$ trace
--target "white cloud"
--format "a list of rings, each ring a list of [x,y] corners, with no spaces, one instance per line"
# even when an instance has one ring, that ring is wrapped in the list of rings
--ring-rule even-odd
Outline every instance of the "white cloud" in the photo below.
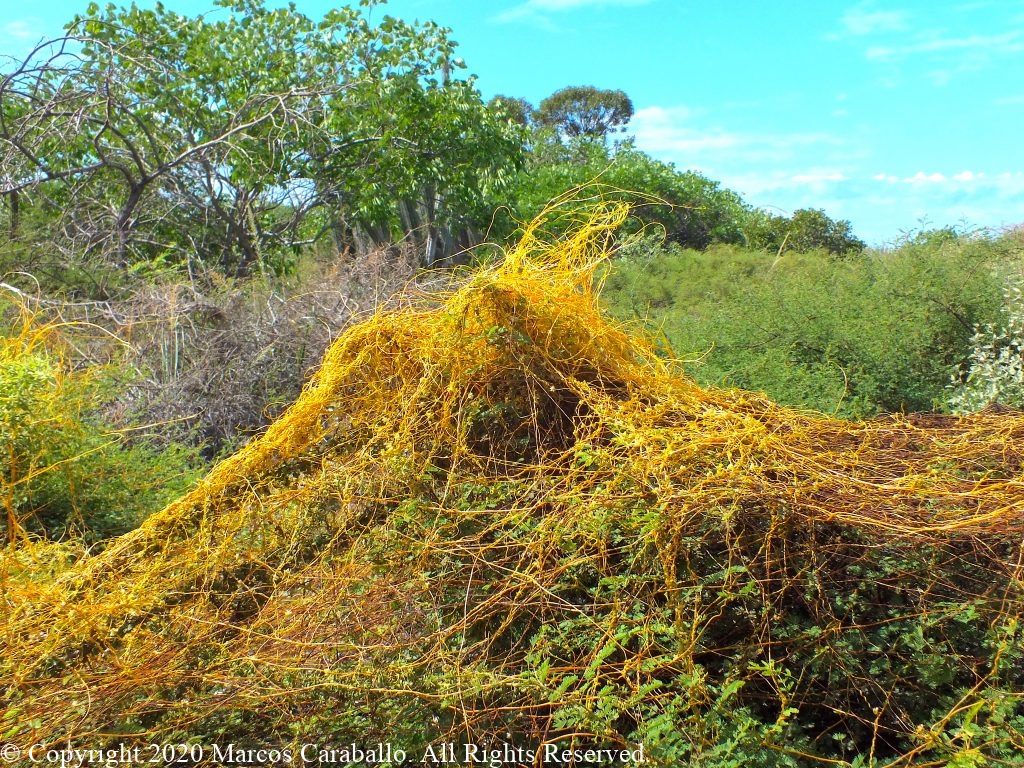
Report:
[[[925,216],[933,226],[997,227],[1024,221],[1024,166],[1007,169],[968,167],[962,159],[953,167],[936,166],[919,169],[877,167],[879,155],[870,135],[841,137],[830,132],[768,132],[751,127],[750,110],[736,112],[679,106],[650,106],[638,110],[631,124],[639,148],[662,160],[674,162],[679,169],[698,171],[743,196],[750,204],[789,214],[800,208],[824,208],[830,217],[851,220],[855,234],[871,243],[891,242],[899,233],[919,228]],[[730,115],[741,122],[731,122]]]
[[[843,202],[843,217],[852,220],[857,235],[873,243],[892,243],[898,233],[945,226],[956,226],[966,229],[989,228],[996,229],[1024,221],[1024,172],[1012,171],[995,173],[973,170],[963,170],[955,173],[926,172],[920,171],[912,175],[881,172],[869,177],[860,177],[851,174],[851,178],[830,188],[831,193]]]
[[[880,32],[899,31],[906,28],[908,14],[904,11],[869,11],[861,5],[847,10],[840,20],[846,33],[857,36],[873,34]]]
[[[638,110],[634,116],[652,123],[667,124],[677,124],[705,114],[707,110],[680,105],[665,107],[655,105]]]
[[[895,205],[906,210],[920,211],[920,218],[927,218],[928,227],[954,225],[968,230],[978,228],[999,228],[1024,222],[1024,172],[1014,171],[987,174],[979,171],[960,171],[942,183],[903,184],[886,188],[901,191]]]
[[[790,211],[802,207],[821,207],[821,200],[834,198],[833,191],[848,182],[849,157],[857,154],[856,149],[834,135],[814,132],[773,133],[734,130],[712,122],[708,111],[681,106],[670,107],[654,106],[638,109],[631,123],[638,147],[660,159],[675,162],[679,168],[702,173],[743,196],[755,205],[776,206]]]
[[[1018,172],[1003,172],[994,177],[993,181],[993,185],[1008,195],[1020,196],[1024,195],[1024,172],[1016,171]],[[1024,205],[1024,200],[1018,200],[1018,206]]]
[[[813,145],[838,145],[843,142],[838,138],[826,133],[751,134],[695,124],[694,118],[705,117],[704,112],[684,107],[666,107],[655,106],[638,109],[630,124],[639,147],[658,156],[674,157],[690,166],[713,166],[717,159],[726,159],[732,162],[780,162],[793,160],[800,149]]]
[[[844,172],[812,170],[794,174],[776,170],[765,170],[761,172],[715,173],[711,176],[721,182],[724,187],[735,191],[752,203],[789,211],[802,207],[823,207],[827,195],[832,195],[837,188],[841,188],[851,180]],[[841,207],[834,199],[831,206],[837,209]]]
[[[801,208],[822,208],[832,217],[852,220],[854,233],[871,243],[892,243],[900,232],[951,225],[967,229],[1004,227],[1024,223],[1024,172],[1016,171],[989,173],[978,171],[963,171],[953,174],[919,172],[911,176],[880,172],[870,177],[853,172],[835,173],[815,170],[792,175],[765,169],[762,173],[725,174],[719,177],[724,185],[741,193],[752,204],[786,214]],[[804,184],[817,177],[824,180]]]
[[[40,35],[34,29],[32,24],[25,20],[15,20],[6,24],[3,28],[3,33],[7,36],[22,40],[38,37]]]
[[[996,35],[973,35],[957,38],[941,37],[895,46],[873,46],[867,49],[866,55],[869,60],[888,61],[918,54],[953,52],[980,51],[990,54],[997,53],[1012,53],[1024,51],[1024,33],[1018,30]]]
[[[855,37],[861,37],[902,31],[908,28],[909,14],[902,10],[874,10],[872,2],[862,2],[857,5],[847,9],[839,19],[840,30],[823,35],[826,40],[835,41],[844,40]]]
[[[528,0],[525,4],[537,10],[550,11],[556,11],[569,10],[581,7],[603,5],[632,5],[643,4],[649,0]]]
[[[874,181],[890,184],[904,184],[919,188],[928,187],[944,187],[950,190],[976,191],[984,189],[1012,196],[1024,194],[1024,171],[1005,171],[994,174],[966,169],[950,175],[939,172],[928,173],[919,171],[912,175],[903,177],[887,173],[878,173],[870,178]]]
[[[653,0],[527,0],[524,2],[500,13],[495,17],[498,22],[507,22],[523,20],[545,21],[550,14],[587,8],[617,6],[635,6],[647,4]]]
[[[783,188],[787,183],[785,173],[777,171],[766,171],[758,173],[719,173],[713,178],[726,188],[734,191],[747,198]],[[693,170],[705,172],[705,170],[696,166]]]
[[[998,106],[1011,106],[1024,104],[1024,94],[1017,94],[1019,95],[1014,95],[995,99],[993,103]]]
[[[970,13],[974,11],[992,7],[998,4],[998,1],[994,2],[991,0],[980,0],[973,2],[963,3],[955,6],[953,10],[960,13]]]
[[[43,41],[45,36],[43,31],[47,26],[36,17],[25,17],[0,24],[0,66],[12,64],[17,65],[28,55],[35,46]]]
[[[798,184],[821,184],[827,182],[835,182],[844,181],[848,178],[844,173],[837,171],[813,171],[800,174],[796,174],[790,177],[791,181]]]
[[[902,178],[902,182],[905,183],[918,185],[923,184],[936,184],[946,182],[947,178],[943,173],[934,172],[929,174],[919,171],[911,177]]]

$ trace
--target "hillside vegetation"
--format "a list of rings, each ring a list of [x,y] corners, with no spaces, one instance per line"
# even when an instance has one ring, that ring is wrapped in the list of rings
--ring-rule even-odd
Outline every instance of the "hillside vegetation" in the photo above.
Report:
[[[302,396],[257,439],[218,465],[191,491],[92,557],[60,544],[31,543],[2,552],[6,599],[0,665],[9,707],[4,730],[15,743],[146,744],[154,741],[255,744],[298,755],[304,743],[389,744],[417,763],[428,747],[451,741],[499,750],[504,745],[643,750],[646,764],[907,765],[1014,763],[1024,743],[1021,657],[1022,415],[894,417],[855,423],[793,411],[743,391],[702,388],[659,357],[651,343],[611,322],[597,306],[593,276],[624,209],[600,211],[569,239],[547,246],[528,234],[499,265],[474,272],[444,296],[417,298],[349,328],[331,347]]]
[[[819,248],[797,253],[719,245],[700,251],[662,244],[656,235],[626,243],[608,273],[604,302],[617,318],[638,322],[665,338],[673,354],[687,360],[686,371],[701,383],[733,386],[766,392],[779,403],[851,418],[863,418],[880,414],[944,410],[951,397],[961,403],[960,384],[968,375],[975,357],[976,378],[999,378],[990,365],[983,374],[981,361],[1002,351],[1010,360],[1018,355],[1020,334],[1004,333],[1015,304],[1012,296],[1003,297],[1007,287],[1020,284],[1024,245],[1018,232],[990,239],[939,231],[923,233],[890,250],[869,249],[839,257]],[[975,410],[997,400],[1020,407],[1024,403],[1004,375],[1003,385],[970,400]]]
[[[445,28],[342,7],[317,20],[255,0],[220,0],[221,11],[191,18],[166,9],[91,5],[57,38],[0,72],[0,632],[0,760],[39,743],[74,750],[138,750],[135,760],[194,765],[680,765],[874,768],[1024,766],[1024,555],[1024,337],[1023,233],[919,232],[888,248],[867,248],[847,223],[810,207],[784,216],[757,209],[716,181],[647,156],[626,133],[634,106],[625,92],[571,85],[533,105],[515,96],[483,100]]]

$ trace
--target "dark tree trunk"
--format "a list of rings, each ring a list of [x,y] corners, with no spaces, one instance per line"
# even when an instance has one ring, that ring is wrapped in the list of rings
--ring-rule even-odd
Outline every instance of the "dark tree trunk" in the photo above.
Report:
[[[12,190],[8,195],[10,217],[9,222],[9,237],[12,241],[18,239],[20,232],[20,194],[18,190]]]
[[[119,267],[126,267],[128,263],[127,252],[133,214],[142,197],[144,187],[144,183],[130,185],[128,198],[120,211],[116,224],[116,236],[117,240],[115,262]]]

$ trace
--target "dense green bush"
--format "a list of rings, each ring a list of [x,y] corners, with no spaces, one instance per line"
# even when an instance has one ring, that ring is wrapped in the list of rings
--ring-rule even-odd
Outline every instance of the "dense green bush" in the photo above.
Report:
[[[688,371],[703,383],[762,390],[781,403],[856,418],[889,412],[933,410],[944,406],[950,374],[968,360],[975,327],[998,321],[1002,301],[1000,283],[991,268],[1007,255],[996,241],[918,238],[890,252],[867,251],[838,260],[825,251],[782,254],[719,245],[703,252],[661,246],[649,239],[631,244],[608,278],[605,300],[617,317],[638,319],[662,331],[675,354],[691,360]]]
[[[678,170],[671,164],[659,161],[625,143],[614,149],[599,141],[579,140],[564,144],[540,133],[526,169],[518,174],[511,190],[512,205],[508,212],[498,212],[497,235],[510,235],[516,223],[506,215],[510,211],[516,220],[531,221],[554,200],[575,189],[589,187],[580,192],[579,198],[623,199],[635,204],[633,230],[640,224],[654,225],[671,242],[701,250],[714,242],[739,243],[744,239],[740,227],[748,211],[740,196],[698,173]]]
[[[845,220],[834,221],[821,209],[801,209],[794,212],[791,217],[780,216],[761,210],[752,210],[746,218],[743,229],[748,245],[755,248],[769,249],[781,254],[787,250],[803,252],[818,249],[822,249],[834,255],[843,255],[864,250],[866,244],[853,235],[850,222]]]
[[[196,473],[194,453],[174,443],[157,452],[143,442],[127,440],[127,432],[116,432],[99,417],[102,405],[111,393],[111,382],[95,371],[69,371],[56,355],[16,333],[0,339],[0,446],[0,502],[3,506],[7,541],[14,542],[26,534],[56,539],[79,535],[91,543],[133,529],[148,515],[182,493]]]

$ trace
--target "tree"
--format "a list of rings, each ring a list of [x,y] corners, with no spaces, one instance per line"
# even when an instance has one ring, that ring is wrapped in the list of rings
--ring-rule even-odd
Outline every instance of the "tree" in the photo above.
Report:
[[[367,99],[374,107],[361,112],[337,110],[338,118],[371,121],[348,130],[374,133],[386,140],[390,151],[378,154],[374,161],[351,165],[351,154],[326,159],[323,179],[332,184],[351,220],[379,244],[400,237],[415,246],[425,267],[448,261],[454,252],[480,241],[479,231],[490,220],[490,200],[501,199],[516,170],[522,165],[526,129],[508,120],[501,110],[483,104],[471,80],[439,82],[408,76],[381,81]]]
[[[634,113],[633,105],[629,97],[622,90],[604,90],[589,86],[574,86],[561,89],[542,101],[534,116],[537,126],[553,129],[561,136],[571,139],[578,138],[605,139],[609,134],[619,130],[624,130]]]
[[[69,25],[67,37],[41,47],[1,83],[0,100],[23,107],[17,117],[5,107],[0,143],[8,164],[20,169],[19,178],[8,180],[7,193],[25,190],[54,215],[53,242],[72,260],[84,253],[119,266],[170,254],[187,260],[215,256],[221,267],[243,273],[256,264],[275,238],[286,237],[296,217],[279,217],[277,226],[268,226],[268,213],[287,205],[300,215],[303,207],[287,197],[289,167],[283,145],[283,135],[301,125],[310,105],[324,94],[312,88],[297,90],[285,84],[287,41],[301,32],[301,19],[259,17],[259,7],[248,3],[252,18],[209,24],[189,22],[158,5],[155,11],[92,6]],[[283,62],[278,66],[265,66],[273,55]]]
[[[512,192],[516,217],[521,221],[529,221],[546,207],[549,201],[578,188],[583,198],[601,197],[627,200],[635,206],[633,223],[653,225],[662,231],[668,240],[687,247],[703,249],[713,242],[740,242],[742,238],[740,227],[748,211],[738,195],[697,173],[677,170],[672,164],[659,161],[636,149],[628,142],[613,151],[601,142],[577,141],[564,145],[556,142],[535,147],[526,170],[519,175]]]
[[[521,126],[529,128],[533,127],[534,121],[534,108],[528,100],[520,97],[511,97],[498,94],[487,103],[489,107],[499,112],[508,119]]]
[[[86,253],[103,262],[122,266],[159,259],[190,266],[211,264],[234,274],[281,266],[291,254],[345,222],[378,235],[377,240],[442,231],[463,223],[461,210],[478,213],[484,189],[515,168],[523,147],[519,129],[484,105],[471,80],[452,79],[451,70],[462,66],[446,30],[432,23],[413,25],[386,16],[374,27],[352,7],[330,12],[318,24],[291,8],[268,11],[261,0],[219,0],[231,15],[215,21],[182,17],[157,4],[154,10],[92,6],[68,26],[66,37],[36,49],[18,68],[0,78],[0,159],[6,172],[0,187],[13,215],[22,193],[52,213],[49,237],[70,261]],[[422,251],[424,263],[435,263],[452,244],[437,248],[437,237]]]
[[[853,235],[851,224],[846,220],[833,220],[821,209],[799,209],[789,217],[775,215],[762,210],[752,211],[745,222],[744,231],[748,244],[754,247],[782,252],[788,249],[800,252],[821,249],[837,256],[860,252],[866,247],[865,243]]]

